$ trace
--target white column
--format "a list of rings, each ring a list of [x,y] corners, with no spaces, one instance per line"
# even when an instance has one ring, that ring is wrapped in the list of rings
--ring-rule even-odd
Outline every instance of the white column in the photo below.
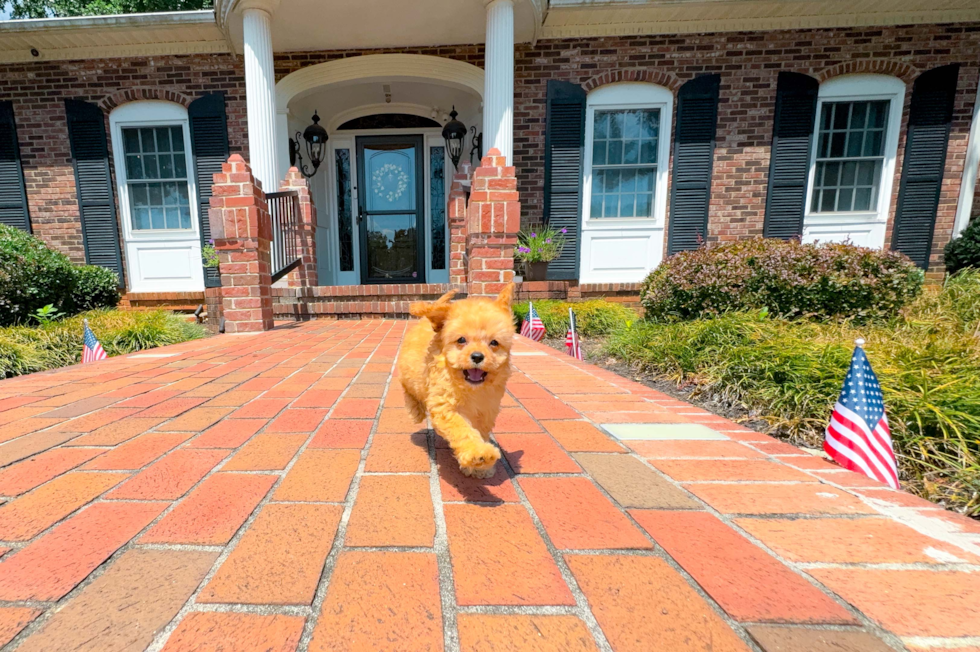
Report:
[[[249,162],[254,175],[259,179],[265,192],[276,192],[279,180],[276,173],[278,150],[276,128],[275,83],[271,34],[271,20],[278,1],[247,0],[239,5],[243,18],[244,52],[246,89]]]
[[[487,0],[487,14],[485,56],[485,80],[483,104],[483,144],[484,153],[495,146],[506,158],[508,165],[512,164],[513,142],[514,72],[514,13],[513,0]]]
[[[973,113],[961,185],[961,189],[958,201],[953,233],[953,237],[958,236],[969,224],[976,185],[980,168],[980,87],[978,87]]]

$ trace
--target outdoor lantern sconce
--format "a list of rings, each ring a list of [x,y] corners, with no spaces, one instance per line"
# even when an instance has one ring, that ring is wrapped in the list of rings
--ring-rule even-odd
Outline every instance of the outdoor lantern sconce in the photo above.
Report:
[[[319,125],[320,119],[316,111],[312,117],[313,124],[307,127],[302,135],[297,131],[294,139],[290,138],[290,166],[297,165],[298,159],[298,168],[305,178],[310,178],[315,175],[324,157],[328,135],[326,129]],[[306,142],[306,147],[312,168],[312,172],[308,171],[303,159],[299,142],[301,136]]]
[[[454,168],[458,168],[459,161],[461,157],[463,142],[467,134],[467,129],[464,124],[456,119],[458,115],[454,107],[450,114],[450,120],[445,126],[441,134],[445,140]]]

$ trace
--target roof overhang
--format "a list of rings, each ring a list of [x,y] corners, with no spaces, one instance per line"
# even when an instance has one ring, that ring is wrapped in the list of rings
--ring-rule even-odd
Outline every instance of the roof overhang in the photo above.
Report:
[[[673,34],[788,29],[879,26],[936,23],[980,22],[980,0],[639,0],[551,0],[539,38]]]
[[[0,63],[179,54],[224,53],[231,51],[230,43],[217,25],[212,10],[194,11],[5,21],[0,28]]]
[[[329,0],[215,0],[216,22],[238,52],[243,51],[242,6],[266,7],[271,14],[271,36],[274,52],[338,50],[481,44],[486,40],[486,0]],[[519,42],[535,41],[547,10],[547,0],[513,0],[515,40]]]

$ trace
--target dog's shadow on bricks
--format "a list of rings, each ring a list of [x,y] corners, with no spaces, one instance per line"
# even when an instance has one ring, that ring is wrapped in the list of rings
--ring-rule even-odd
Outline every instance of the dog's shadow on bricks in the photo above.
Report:
[[[517,500],[517,496],[502,461],[496,463],[494,476],[483,479],[464,476],[447,443],[441,437],[430,431],[435,444],[435,459],[441,483],[443,501],[449,502],[473,502],[492,507],[507,501]],[[515,453],[508,452],[508,459],[518,459],[522,451],[517,451],[518,458],[514,458]]]

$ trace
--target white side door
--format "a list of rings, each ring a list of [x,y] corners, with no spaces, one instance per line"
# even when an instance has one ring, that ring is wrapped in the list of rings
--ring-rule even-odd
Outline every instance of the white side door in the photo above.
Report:
[[[581,259],[579,277],[580,283],[640,282],[663,258],[667,188],[667,174],[673,95],[668,89],[649,83],[620,83],[601,87],[591,92],[587,99],[582,220]]]
[[[160,101],[129,102],[110,113],[114,159],[129,292],[196,292],[204,289],[198,209],[190,136],[186,109],[178,104]]]

